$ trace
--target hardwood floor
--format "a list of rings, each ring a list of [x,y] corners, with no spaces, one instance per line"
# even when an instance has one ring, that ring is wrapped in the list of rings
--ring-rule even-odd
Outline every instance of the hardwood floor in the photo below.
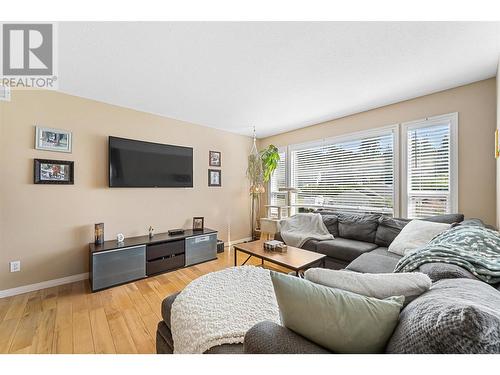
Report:
[[[233,250],[226,249],[224,253],[219,254],[217,260],[197,265],[91,294],[88,280],[0,299],[0,353],[155,353],[156,326],[161,319],[161,301],[167,296],[182,289],[192,280],[204,274],[225,268],[233,265]],[[245,254],[238,254],[240,265],[246,258]],[[260,264],[260,260],[253,258],[247,264]]]

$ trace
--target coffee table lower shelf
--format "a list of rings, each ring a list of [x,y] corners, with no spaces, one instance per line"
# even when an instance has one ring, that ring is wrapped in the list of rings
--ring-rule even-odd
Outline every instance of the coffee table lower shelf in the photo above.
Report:
[[[261,266],[264,266],[264,261],[266,261],[289,269],[295,272],[296,276],[301,272],[315,265],[324,268],[325,264],[326,255],[317,253],[302,249],[289,246],[288,245],[286,253],[276,253],[263,250],[263,241],[254,241],[246,243],[234,245],[234,265],[238,267],[237,255],[238,251],[247,254],[248,258],[240,265],[245,265],[251,257],[255,257],[261,260]]]

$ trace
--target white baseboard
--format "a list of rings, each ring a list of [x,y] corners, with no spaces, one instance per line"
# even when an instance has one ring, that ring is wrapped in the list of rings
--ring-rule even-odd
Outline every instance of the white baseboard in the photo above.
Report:
[[[57,279],[49,280],[34,284],[26,285],[10,289],[0,290],[0,298],[12,296],[38,290],[52,287],[66,284],[79,281],[89,279],[89,273],[83,273],[79,274],[70,276]]]
[[[242,239],[231,241],[225,242],[224,245],[225,247],[229,247],[240,243],[246,242],[252,240],[252,237],[247,237]]]

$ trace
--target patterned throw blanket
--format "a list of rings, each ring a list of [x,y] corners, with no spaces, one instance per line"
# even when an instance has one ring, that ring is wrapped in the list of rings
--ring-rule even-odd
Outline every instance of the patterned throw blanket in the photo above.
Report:
[[[414,251],[401,258],[393,272],[410,272],[416,269],[423,264],[436,262],[453,264],[465,268],[481,280],[488,283],[493,284],[500,282],[500,232],[479,226],[459,225],[436,236],[425,246]]]

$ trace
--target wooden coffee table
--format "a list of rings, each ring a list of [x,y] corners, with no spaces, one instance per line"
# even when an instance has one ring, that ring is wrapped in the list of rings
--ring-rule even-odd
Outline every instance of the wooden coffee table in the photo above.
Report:
[[[276,264],[295,271],[295,272],[298,277],[300,271],[307,269],[316,264],[324,268],[326,255],[290,246],[287,247],[287,253],[282,253],[265,251],[263,245],[264,241],[260,240],[261,241],[256,241],[234,245],[234,263],[237,267],[237,251],[245,253],[249,255],[248,258],[240,265],[244,265],[253,256],[261,259],[261,266],[266,261]]]

